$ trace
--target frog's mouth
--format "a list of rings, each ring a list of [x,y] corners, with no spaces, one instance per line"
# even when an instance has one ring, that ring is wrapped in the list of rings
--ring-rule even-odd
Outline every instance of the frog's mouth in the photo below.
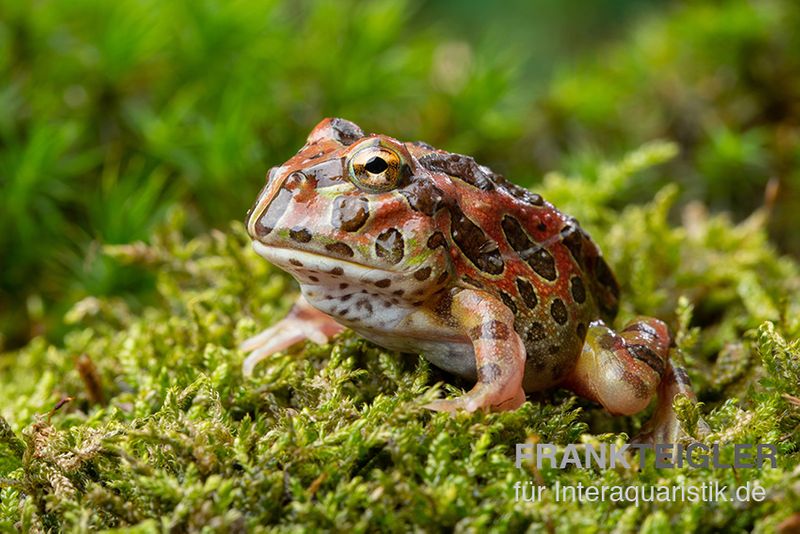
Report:
[[[257,241],[253,241],[253,247],[256,252],[265,259],[291,274],[301,282],[318,283],[321,277],[358,281],[365,284],[372,284],[379,288],[388,287],[396,279],[403,278],[404,274],[313,252],[265,245]]]

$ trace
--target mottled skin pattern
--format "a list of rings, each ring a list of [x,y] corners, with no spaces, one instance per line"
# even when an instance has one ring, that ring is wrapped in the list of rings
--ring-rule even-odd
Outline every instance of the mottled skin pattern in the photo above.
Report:
[[[251,373],[257,362],[305,338],[323,342],[346,326],[386,348],[420,353],[439,368],[478,381],[466,396],[436,401],[428,407],[438,410],[514,409],[524,402],[526,393],[561,385],[598,402],[615,414],[631,414],[644,409],[657,391],[661,400],[647,439],[673,440],[680,430],[670,404],[677,392],[693,397],[685,372],[669,360],[671,340],[665,324],[646,317],[632,322],[618,334],[606,327],[618,311],[618,284],[596,245],[575,221],[533,193],[513,185],[469,157],[438,150],[423,143],[404,143],[383,135],[365,135],[357,125],[341,119],[325,119],[312,131],[305,146],[285,164],[270,170],[266,184],[248,215],[247,226],[257,252],[297,278],[303,294],[287,318],[242,345],[251,353],[245,363],[245,373]]]

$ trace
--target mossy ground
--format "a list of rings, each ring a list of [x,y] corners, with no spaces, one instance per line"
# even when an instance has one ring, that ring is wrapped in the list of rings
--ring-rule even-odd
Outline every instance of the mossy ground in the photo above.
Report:
[[[514,444],[532,440],[563,445],[578,442],[626,442],[647,416],[613,417],[591,403],[557,390],[537,397],[515,412],[450,416],[422,409],[425,400],[467,387],[432,368],[419,356],[389,353],[347,331],[325,346],[310,344],[261,364],[252,380],[242,377],[239,342],[281,317],[296,295],[295,283],[252,252],[241,224],[184,242],[181,215],[177,211],[149,243],[107,249],[109,254],[155,274],[160,303],[134,315],[119,299],[85,299],[66,316],[76,329],[58,347],[38,338],[22,350],[0,356],[0,529],[31,531],[168,531],[353,530],[529,530],[548,532],[619,532],[742,531],[771,532],[800,508],[800,272],[795,261],[779,257],[766,240],[767,210],[760,210],[738,225],[691,204],[680,212],[680,225],[668,222],[677,188],[666,186],[649,203],[612,209],[617,194],[637,181],[638,171],[673,157],[675,146],[658,142],[585,176],[548,175],[540,193],[579,219],[602,246],[624,289],[619,325],[637,313],[659,316],[671,324],[702,403],[699,410],[713,430],[706,442],[778,444],[780,465],[773,469],[697,469],[521,470],[514,466]],[[588,503],[544,501],[515,503],[513,484],[528,479],[546,484],[659,485],[717,483],[737,486],[757,481],[768,491],[764,502]],[[683,405],[682,416],[689,422],[697,411]]]

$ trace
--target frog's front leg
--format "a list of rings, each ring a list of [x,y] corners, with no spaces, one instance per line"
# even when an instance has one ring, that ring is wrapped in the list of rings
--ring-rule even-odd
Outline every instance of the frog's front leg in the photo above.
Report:
[[[325,344],[329,338],[341,332],[345,328],[333,319],[310,305],[301,294],[287,315],[280,321],[256,335],[246,340],[240,345],[240,349],[251,353],[245,360],[243,364],[243,375],[251,376],[256,365],[274,353],[284,350],[297,343],[308,339],[319,344]]]
[[[452,412],[461,409],[471,412],[479,409],[510,410],[519,407],[525,400],[525,394],[521,386],[524,372],[525,350],[522,341],[514,329],[514,316],[511,310],[498,299],[485,292],[474,290],[461,290],[453,297],[450,307],[450,315],[460,331],[469,338],[473,346],[477,372],[477,383],[466,395],[453,399],[439,399],[425,406],[436,411],[447,411]]]
[[[631,322],[618,334],[599,321],[593,322],[588,331],[582,352],[572,372],[562,385],[583,396],[598,402],[613,414],[630,415],[639,412],[647,407],[654,394],[658,393],[658,404],[652,419],[645,425],[645,433],[637,440],[655,443],[675,443],[681,436],[680,424],[672,406],[673,398],[679,394],[685,395],[692,401],[696,400],[687,373],[670,358],[671,338],[667,327],[662,321],[651,318],[640,318]]]

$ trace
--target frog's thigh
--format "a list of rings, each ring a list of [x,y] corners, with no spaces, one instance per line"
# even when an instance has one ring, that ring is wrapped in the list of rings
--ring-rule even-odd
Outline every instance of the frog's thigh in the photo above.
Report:
[[[657,319],[642,318],[629,324],[619,335],[599,321],[592,324],[588,330],[583,349],[573,370],[563,385],[579,394],[600,403],[611,413],[625,415],[634,414],[646,408],[658,388],[667,369],[670,338],[665,324]]]
[[[507,410],[518,408],[525,400],[525,395],[521,385],[524,373],[525,351],[522,341],[514,329],[514,316],[511,310],[500,301],[489,294],[478,290],[463,290],[454,296],[449,312],[461,330],[471,340],[475,354],[478,382],[465,396],[454,399],[437,400],[427,406],[432,409],[442,411],[454,411],[458,409],[473,411],[480,409]]]

